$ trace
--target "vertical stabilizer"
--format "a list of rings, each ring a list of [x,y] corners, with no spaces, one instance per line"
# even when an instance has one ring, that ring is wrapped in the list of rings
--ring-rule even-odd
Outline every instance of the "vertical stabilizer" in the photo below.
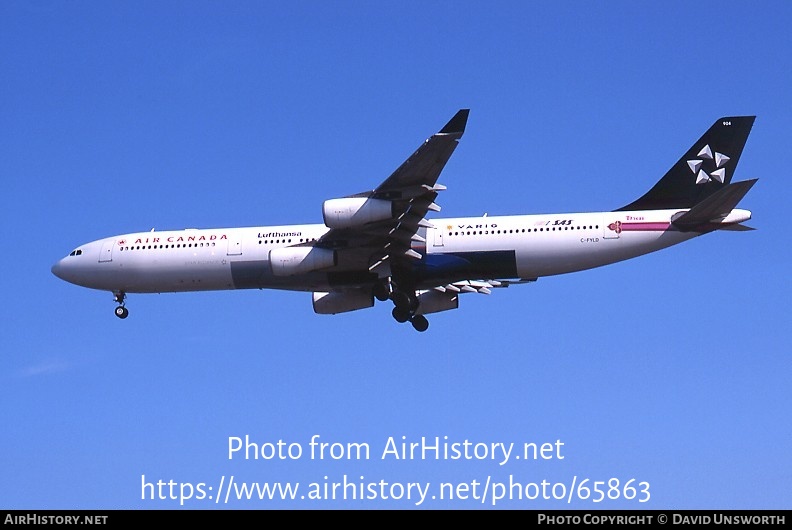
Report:
[[[743,116],[739,117],[724,117],[717,120],[709,129],[662,178],[651,190],[637,200],[617,210],[624,211],[683,208],[690,208],[697,204],[730,183],[735,169],[754,122],[756,116]]]

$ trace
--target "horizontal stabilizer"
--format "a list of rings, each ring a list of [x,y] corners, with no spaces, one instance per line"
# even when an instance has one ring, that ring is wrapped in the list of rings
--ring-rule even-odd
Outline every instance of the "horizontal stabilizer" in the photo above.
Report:
[[[686,212],[673,219],[672,223],[680,229],[691,229],[695,227],[711,223],[719,223],[725,220],[739,202],[748,192],[758,179],[750,180],[728,184],[699,203]]]
[[[727,225],[720,229],[722,230],[735,231],[752,231],[756,230],[755,228],[751,227],[741,224],[733,224],[731,225]]]

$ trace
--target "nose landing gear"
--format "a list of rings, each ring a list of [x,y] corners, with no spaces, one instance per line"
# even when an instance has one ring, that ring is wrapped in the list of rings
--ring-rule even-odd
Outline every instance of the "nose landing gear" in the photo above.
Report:
[[[124,305],[125,303],[126,293],[122,291],[114,291],[114,301],[120,305],[115,308],[115,314],[118,318],[123,319],[127,318],[128,314],[129,314],[128,310]]]

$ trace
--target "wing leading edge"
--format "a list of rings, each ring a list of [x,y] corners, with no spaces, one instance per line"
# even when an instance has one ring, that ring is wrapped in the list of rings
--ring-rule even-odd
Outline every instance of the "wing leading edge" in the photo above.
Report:
[[[437,184],[438,177],[450,158],[464,132],[469,114],[469,109],[460,109],[442,129],[430,137],[387,178],[373,190],[348,197],[362,199],[379,205],[389,203],[390,215],[385,218],[341,228],[332,228],[314,244],[318,247],[335,249],[344,254],[344,261],[353,268],[357,265],[372,271],[386,263],[398,269],[400,265],[422,256],[411,248],[414,241],[425,242],[418,234],[419,227],[433,227],[425,218],[429,210],[439,211],[440,207],[435,202],[438,192],[444,190],[444,186]]]

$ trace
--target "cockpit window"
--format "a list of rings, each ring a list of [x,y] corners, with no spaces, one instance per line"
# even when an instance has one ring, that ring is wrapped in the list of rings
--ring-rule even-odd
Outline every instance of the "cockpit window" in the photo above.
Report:
[[[80,249],[78,249],[73,251],[68,255],[73,256],[78,256],[82,254],[82,250]]]

